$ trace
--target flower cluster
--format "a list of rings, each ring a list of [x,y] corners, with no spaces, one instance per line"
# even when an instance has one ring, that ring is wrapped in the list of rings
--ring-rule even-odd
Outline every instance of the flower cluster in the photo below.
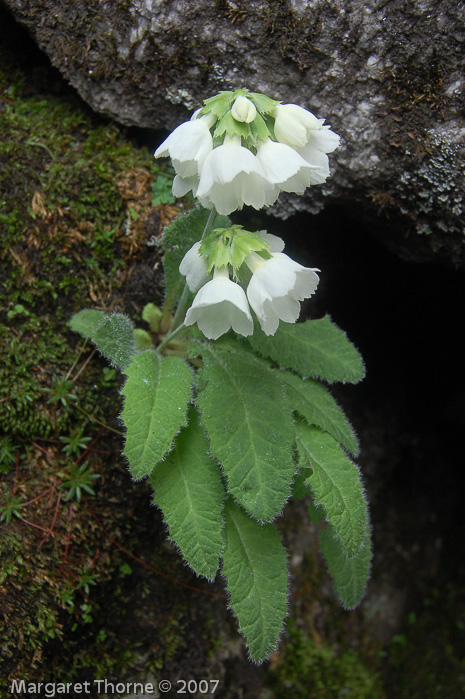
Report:
[[[204,242],[199,241],[188,251],[181,262],[180,269],[191,291],[197,293],[184,321],[187,326],[196,323],[206,337],[215,340],[231,328],[243,336],[252,335],[254,326],[250,308],[254,311],[265,334],[272,335],[276,332],[280,320],[291,323],[295,323],[300,313],[300,301],[311,296],[315,291],[319,281],[316,269],[307,268],[295,262],[282,252],[285,244],[281,238],[262,231],[256,234],[241,230],[237,225],[229,229],[215,229]],[[230,278],[230,269],[237,282]]]
[[[177,127],[155,152],[155,157],[171,157],[176,174],[173,184],[173,194],[180,197],[191,191],[203,206],[226,215],[246,205],[259,209],[274,203],[281,191],[302,194],[309,185],[324,183],[329,175],[328,154],[339,145],[339,137],[324,122],[302,107],[292,104],[283,104],[264,95],[241,89],[233,92],[226,91],[204,102],[204,107],[196,111],[190,120]]]

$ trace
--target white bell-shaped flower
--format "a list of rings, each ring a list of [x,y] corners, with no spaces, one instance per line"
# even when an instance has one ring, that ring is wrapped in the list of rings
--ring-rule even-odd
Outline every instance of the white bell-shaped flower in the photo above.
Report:
[[[204,161],[200,175],[200,180],[196,194],[201,204],[207,208],[215,208],[218,213],[226,215],[237,209],[242,209],[244,204],[259,209],[274,202],[279,194],[279,188],[269,182],[257,157],[248,148],[241,146],[241,138],[237,136],[225,138],[223,144],[213,149]]]
[[[245,262],[253,274],[247,288],[247,297],[252,308],[256,314],[262,329],[266,335],[274,335],[279,326],[279,319],[289,323],[295,323],[300,313],[300,301],[313,295],[317,287],[319,280],[317,269],[307,268],[297,263],[283,253],[277,252],[268,260],[263,259],[260,255],[253,253],[246,258]]]
[[[182,275],[186,277],[186,282],[191,292],[195,293],[205,284],[207,283],[210,277],[208,273],[208,265],[205,257],[199,254],[199,249],[202,241],[198,241],[188,250],[180,264],[179,271]]]
[[[311,164],[305,159],[293,148],[287,144],[274,142],[269,138],[258,145],[257,157],[268,180],[282,191],[302,194],[305,190],[312,182],[314,178],[314,170],[319,171],[321,167],[317,164]]]
[[[281,142],[290,146],[310,165],[314,168],[310,173],[309,184],[322,184],[330,174],[329,167],[329,160],[326,154],[335,150],[339,145],[340,137],[324,124],[324,120],[319,119],[309,111],[297,105],[291,104],[279,105],[275,108],[275,122],[274,129],[276,138]]]
[[[207,338],[215,340],[232,328],[236,332],[245,336],[253,334],[253,321],[245,293],[241,286],[229,279],[229,274],[226,268],[215,269],[213,279],[205,284],[196,295],[193,302],[186,315],[184,323],[187,327],[197,322],[198,327]]]
[[[276,106],[274,113],[275,117],[274,130],[275,135],[278,141],[285,143],[295,148],[303,147],[307,144],[312,131],[321,129],[324,120],[320,120],[313,114],[304,108],[294,104],[280,104]]]
[[[179,125],[155,151],[155,158],[170,156],[176,173],[182,178],[189,178],[193,176],[197,176],[204,161],[213,148],[213,141],[210,130],[213,120],[212,114],[198,118],[194,118]]]

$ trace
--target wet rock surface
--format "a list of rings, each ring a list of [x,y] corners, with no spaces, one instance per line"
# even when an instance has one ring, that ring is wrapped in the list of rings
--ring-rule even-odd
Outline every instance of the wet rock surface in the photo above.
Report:
[[[57,68],[93,109],[124,124],[155,129],[172,128],[189,117],[205,98],[220,91],[244,86],[282,100],[300,104],[328,121],[342,137],[341,147],[331,158],[333,175],[325,186],[311,188],[303,198],[288,197],[272,212],[284,218],[299,210],[317,212],[336,202],[351,211],[356,207],[360,218],[399,255],[418,261],[438,257],[457,267],[464,264],[463,168],[464,106],[463,53],[465,30],[461,6],[453,0],[426,0],[404,3],[397,0],[341,3],[253,0],[247,3],[228,0],[200,0],[192,4],[175,0],[135,0],[128,2],[37,0],[4,0],[15,16],[29,31]]]

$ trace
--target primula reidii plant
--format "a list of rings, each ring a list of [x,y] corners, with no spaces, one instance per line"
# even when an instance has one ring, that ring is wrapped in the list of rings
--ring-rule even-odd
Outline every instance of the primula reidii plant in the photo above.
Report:
[[[153,502],[161,509],[172,540],[195,573],[212,581],[220,570],[226,581],[230,604],[254,662],[263,662],[277,645],[288,606],[288,556],[275,523],[289,499],[308,497],[311,521],[320,525],[321,549],[344,607],[356,607],[364,591],[371,561],[370,526],[359,470],[349,457],[358,455],[358,441],[349,423],[324,383],[360,381],[364,374],[363,362],[356,349],[328,317],[297,323],[301,301],[316,293],[319,270],[304,267],[283,254],[284,240],[263,230],[253,232],[232,224],[227,215],[247,204],[257,209],[274,203],[281,191],[301,193],[310,185],[324,182],[329,174],[328,155],[338,145],[339,137],[306,109],[242,89],[207,99],[191,120],[178,126],[157,150],[155,157],[170,157],[176,172],[172,192],[179,197],[191,191],[201,205],[178,218],[163,232],[166,297],[162,310],[149,303],[142,314],[151,331],[136,329],[125,315],[85,309],[72,318],[70,327],[92,341],[104,356],[125,375],[123,411],[120,416],[126,430],[124,452],[133,479],[149,478],[154,491]]]

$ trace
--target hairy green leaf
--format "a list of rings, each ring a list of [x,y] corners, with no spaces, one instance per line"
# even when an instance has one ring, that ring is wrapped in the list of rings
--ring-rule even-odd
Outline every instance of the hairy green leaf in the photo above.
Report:
[[[320,505],[316,505],[312,498],[308,504],[308,508],[310,519],[313,524],[317,524],[325,518],[325,512],[324,508]]]
[[[197,207],[184,214],[177,217],[165,230],[163,235],[164,257],[164,267],[166,287],[165,303],[169,308],[173,307],[182,292],[186,278],[179,273],[179,266],[184,256],[194,243],[201,239],[211,212],[201,207]],[[215,226],[228,228],[230,222],[226,216],[216,216]]]
[[[320,532],[320,540],[321,550],[326,560],[329,571],[334,581],[337,592],[343,606],[348,609],[352,609],[356,607],[363,596],[369,576],[372,555],[370,530],[368,526],[360,552],[351,558],[347,557],[340,542],[336,537],[333,527],[329,526]]]
[[[121,391],[125,398],[124,407],[121,416],[126,428],[126,436],[124,453],[128,460],[131,472],[135,479],[139,479],[150,473],[171,448],[175,436],[186,423],[187,404],[191,397],[192,372],[182,359],[175,357],[163,357],[151,350],[146,350],[136,357],[125,371],[127,379]]]
[[[90,339],[95,331],[98,324],[104,315],[106,314],[102,311],[91,309],[84,309],[73,315],[68,324],[71,330],[78,333],[86,339]]]
[[[157,333],[160,329],[161,322],[162,318],[162,313],[161,309],[154,304],[150,302],[144,306],[142,313],[142,319],[148,323],[151,331]]]
[[[309,494],[309,490],[306,484],[306,480],[311,473],[311,468],[302,468],[295,474],[292,486],[292,498],[299,499],[306,498]]]
[[[306,482],[315,495],[315,504],[323,506],[328,521],[332,526],[347,556],[354,556],[360,551],[368,524],[367,508],[358,468],[347,457],[336,441],[328,434],[302,423],[297,426],[298,446],[302,463],[311,467],[312,471]]]
[[[360,355],[356,349],[349,341],[345,333],[332,323],[329,316],[296,324],[281,323],[275,335],[268,337],[257,325],[250,341],[254,349],[261,354],[274,360],[282,367],[292,369],[304,377],[314,377],[324,379],[330,382],[338,381],[355,383],[361,380],[365,374],[364,364]]]
[[[238,621],[241,632],[245,636],[251,659],[258,664],[264,661],[276,647],[287,609],[287,575],[286,552],[282,544],[278,533],[272,524],[261,525],[249,517],[233,501],[228,501],[225,508],[224,548],[223,557],[223,573],[227,581],[227,588],[230,595],[230,605]]]
[[[312,379],[303,379],[299,376],[288,371],[282,371],[277,375],[283,383],[292,409],[297,411],[311,424],[315,425],[330,434],[350,452],[356,456],[359,452],[358,440],[350,424],[341,409],[326,388],[319,382]]]
[[[227,476],[229,491],[250,515],[261,521],[271,521],[281,511],[290,493],[290,486],[295,470],[292,451],[294,430],[290,411],[285,401],[281,384],[265,363],[237,343],[229,342],[219,342],[214,345],[210,343],[201,345],[204,368],[200,373],[199,382],[200,392],[197,400],[201,413],[201,420],[209,435],[212,453],[221,463]]]
[[[92,335],[91,340],[112,365],[122,370],[126,368],[137,353],[134,336],[134,326],[131,320],[125,315],[118,313],[114,313],[110,315],[104,315],[97,325]]]
[[[153,348],[153,344],[151,336],[146,331],[142,329],[136,328],[133,332],[135,345],[138,351],[147,350],[145,349]]]
[[[220,480],[219,466],[208,454],[209,444],[195,411],[191,407],[188,426],[181,431],[176,438],[174,448],[163,462],[159,463],[150,476],[154,492],[154,502],[162,511],[169,528],[170,536],[180,549],[185,559],[198,575],[213,579],[217,571],[222,544],[222,522],[221,511],[225,493]]]

